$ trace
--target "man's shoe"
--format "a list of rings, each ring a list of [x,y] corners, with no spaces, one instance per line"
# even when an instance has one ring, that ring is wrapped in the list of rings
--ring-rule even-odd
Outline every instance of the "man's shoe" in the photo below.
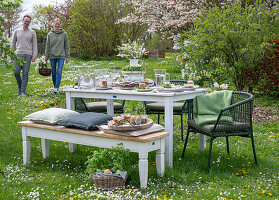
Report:
[[[21,96],[24,97],[26,97],[27,96],[25,92],[21,92]]]
[[[54,94],[58,94],[58,88],[54,88]]]
[[[19,88],[18,93],[20,96],[21,94],[21,90]]]

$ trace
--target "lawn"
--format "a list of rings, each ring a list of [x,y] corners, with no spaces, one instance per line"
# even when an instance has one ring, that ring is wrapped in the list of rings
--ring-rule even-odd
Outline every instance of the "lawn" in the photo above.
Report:
[[[264,124],[254,121],[254,128],[255,144],[258,161],[258,167],[254,162],[251,143],[250,139],[236,137],[230,139],[230,155],[226,154],[225,139],[216,139],[213,145],[211,171],[208,175],[206,169],[209,144],[205,152],[198,151],[198,135],[191,135],[184,159],[180,159],[184,143],[180,139],[180,119],[175,117],[174,130],[174,167],[166,169],[164,177],[157,176],[155,166],[155,154],[151,153],[149,157],[149,172],[148,189],[141,190],[139,185],[137,155],[130,153],[134,165],[128,166],[128,177],[126,190],[104,191],[94,189],[92,180],[86,178],[84,174],[86,160],[97,148],[79,145],[76,152],[72,153],[68,152],[68,143],[50,141],[50,157],[46,159],[42,158],[40,139],[31,138],[31,164],[27,166],[22,165],[22,152],[21,129],[17,124],[26,115],[36,111],[51,107],[60,107],[65,108],[65,94],[53,95],[51,77],[41,77],[35,69],[35,64],[32,64],[27,91],[28,97],[20,97],[17,93],[17,85],[11,69],[1,67],[0,99],[1,109],[0,122],[1,133],[0,142],[0,199],[128,199],[279,199],[279,122],[274,119]],[[75,82],[78,74],[93,74],[93,70],[97,68],[128,66],[128,61],[113,59],[103,59],[96,61],[84,61],[72,58],[70,64],[66,65],[63,71],[62,86],[71,85]],[[145,77],[154,78],[153,68],[166,68],[167,72],[171,73],[173,79],[179,79],[181,67],[172,56],[165,59],[144,59],[144,65],[147,72]],[[279,110],[278,101],[274,101],[256,94],[255,104],[263,108]],[[127,112],[143,111],[143,103],[131,101],[124,105]]]

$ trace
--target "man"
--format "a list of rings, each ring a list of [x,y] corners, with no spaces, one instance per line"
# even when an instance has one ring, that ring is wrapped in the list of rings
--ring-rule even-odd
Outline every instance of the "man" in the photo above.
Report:
[[[21,63],[15,64],[14,75],[16,79],[18,86],[18,94],[22,96],[26,96],[26,93],[25,93],[28,81],[28,74],[30,69],[31,59],[33,63],[34,62],[36,58],[37,54],[37,40],[35,31],[28,27],[31,21],[31,17],[29,15],[25,15],[22,22],[23,26],[22,27],[15,30],[13,35],[12,42],[12,46],[13,52],[14,50],[18,57],[22,58],[26,61],[25,62],[20,64]],[[22,79],[20,74],[22,69]]]

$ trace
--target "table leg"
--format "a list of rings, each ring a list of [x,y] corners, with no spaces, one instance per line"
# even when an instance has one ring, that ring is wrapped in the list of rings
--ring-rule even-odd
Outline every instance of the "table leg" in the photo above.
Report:
[[[73,153],[74,151],[75,153],[76,148],[76,144],[72,143],[69,143],[69,151]]]
[[[163,137],[161,140],[160,138],[160,149],[156,151],[156,164],[157,174],[161,176],[165,175],[164,174],[165,162],[165,157],[164,152],[165,154],[165,141]]]
[[[201,134],[199,134],[199,150],[201,151],[205,151],[206,147],[206,136]]]
[[[41,138],[42,152],[43,158],[45,158],[49,157],[49,141],[50,140]]]
[[[144,150],[143,150],[139,152],[139,170],[140,182],[141,188],[145,188],[147,187],[148,171],[148,152]]]
[[[29,163],[30,157],[31,146],[30,141],[30,136],[27,136],[26,132],[26,128],[24,127],[22,127],[22,132],[23,148],[23,165],[27,165]]]
[[[167,97],[169,98],[165,98],[165,131],[169,133],[169,136],[166,137],[165,142],[165,160],[166,166],[172,167],[173,165],[173,98],[171,97]]]
[[[72,110],[74,110],[74,101],[72,97],[71,99],[70,93],[71,92],[66,92],[66,108]],[[74,152],[76,148],[76,144],[70,143],[69,144],[69,150],[70,152]]]
[[[107,99],[107,114],[112,115],[113,117],[114,113],[114,108],[113,103],[113,99]]]
[[[74,101],[72,97],[71,99],[70,93],[71,92],[66,92],[66,108],[72,110],[74,110]]]
[[[206,138],[207,136],[200,134],[199,135],[199,150],[201,151],[205,151],[206,147]],[[206,91],[205,90],[204,95],[208,93],[208,91]]]

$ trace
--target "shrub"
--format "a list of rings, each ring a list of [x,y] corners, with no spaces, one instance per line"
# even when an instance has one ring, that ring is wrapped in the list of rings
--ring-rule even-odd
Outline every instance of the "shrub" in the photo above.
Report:
[[[91,175],[96,172],[97,168],[102,170],[107,169],[111,169],[112,172],[119,170],[123,171],[127,169],[129,161],[129,152],[123,148],[124,147],[120,144],[116,146],[115,146],[110,149],[102,149],[98,151],[95,151],[92,156],[89,156],[87,161],[85,164],[87,165],[86,170],[86,174]]]
[[[122,0],[106,0],[102,1],[94,0],[91,1],[87,0],[76,0],[71,7],[71,18],[70,22],[66,28],[71,43],[72,51],[75,53],[90,56],[111,56],[116,54],[116,47],[121,44],[123,40],[127,40],[126,37],[130,37],[133,41],[138,36],[136,35],[141,34],[141,30],[140,26],[132,25],[115,24],[116,20],[122,17],[129,12],[129,5]]]
[[[259,78],[258,80],[259,80],[257,88],[260,92],[271,97],[273,97],[277,99],[279,98],[279,40],[273,40],[268,42],[269,45],[267,46],[266,51],[267,51],[265,56],[264,56],[262,61],[260,65],[260,70],[256,71],[259,73],[256,73]]]
[[[188,60],[188,66],[191,71],[196,71],[200,77],[204,71],[209,72],[211,77],[218,78],[232,82],[233,82],[237,90],[243,90],[245,85],[244,76],[244,72],[248,69],[254,69],[258,64],[259,59],[261,59],[264,54],[264,47],[269,39],[275,37],[279,34],[278,5],[274,6],[273,10],[269,11],[264,4],[257,1],[252,5],[246,4],[244,7],[240,0],[230,5],[228,5],[223,8],[216,7],[203,14],[201,17],[194,20],[193,27],[191,30],[184,34],[181,41],[181,45],[183,52]]]

